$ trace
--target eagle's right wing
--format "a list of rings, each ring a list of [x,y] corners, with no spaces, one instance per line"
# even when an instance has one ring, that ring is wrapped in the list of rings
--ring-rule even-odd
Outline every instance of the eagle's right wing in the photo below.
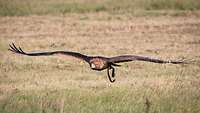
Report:
[[[87,62],[89,62],[90,57],[87,56],[76,52],[64,51],[59,51],[45,52],[40,52],[28,53],[23,51],[20,47],[18,48],[12,43],[13,44],[9,46],[11,47],[7,50],[9,50],[15,53],[29,56],[43,56],[58,55],[65,55],[70,56],[83,60]]]

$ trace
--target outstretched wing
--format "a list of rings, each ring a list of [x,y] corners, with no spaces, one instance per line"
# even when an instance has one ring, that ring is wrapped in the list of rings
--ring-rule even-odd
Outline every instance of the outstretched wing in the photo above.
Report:
[[[71,56],[85,61],[88,62],[89,62],[89,57],[85,55],[75,52],[64,51],[60,51],[46,52],[40,52],[28,53],[23,51],[20,47],[18,49],[12,42],[12,45],[8,45],[11,47],[7,50],[9,50],[15,53],[29,56],[42,56],[57,55],[61,55],[59,54],[64,55]]]
[[[129,55],[121,55],[123,56],[118,56],[109,58],[109,62],[115,63],[126,62],[138,60],[139,61],[144,61],[156,63],[168,63],[177,64],[186,63],[182,61],[176,61],[166,60],[162,60],[154,58],[147,57],[143,56]]]

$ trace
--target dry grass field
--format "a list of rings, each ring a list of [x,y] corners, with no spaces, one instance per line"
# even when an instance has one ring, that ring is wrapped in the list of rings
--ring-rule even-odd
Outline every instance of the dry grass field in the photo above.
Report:
[[[49,15],[38,16],[34,15],[30,16],[8,17],[0,17],[0,113],[96,113],[188,113],[196,113],[200,112],[200,20],[198,15],[187,13],[183,15],[175,16],[164,15],[158,16],[137,16],[117,14],[114,15],[106,12],[99,12],[97,13],[86,13],[82,14],[72,13],[57,16]],[[184,59],[191,61],[191,63],[186,65],[175,65],[169,64],[163,65],[144,62],[137,62],[123,63],[123,67],[117,68],[116,83],[110,83],[107,78],[106,71],[97,72],[90,69],[88,64],[77,59],[60,56],[40,57],[31,57],[14,54],[8,51],[9,44],[13,42],[21,46],[26,52],[62,50],[76,51],[90,55],[97,55],[112,56],[124,54],[132,54],[150,56],[158,58],[175,60]]]

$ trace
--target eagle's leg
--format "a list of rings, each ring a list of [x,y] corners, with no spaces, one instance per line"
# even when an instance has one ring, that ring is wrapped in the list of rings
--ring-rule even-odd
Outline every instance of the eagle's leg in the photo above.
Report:
[[[112,71],[112,75],[113,79],[115,75],[114,71],[115,72],[114,68],[110,66],[110,67],[107,68],[107,73],[109,80],[111,83],[115,82],[115,79],[112,80],[111,76],[110,75],[110,71],[109,73],[110,69],[112,69],[111,73]]]
[[[115,68],[111,66],[112,72],[112,76],[114,79],[115,75]]]

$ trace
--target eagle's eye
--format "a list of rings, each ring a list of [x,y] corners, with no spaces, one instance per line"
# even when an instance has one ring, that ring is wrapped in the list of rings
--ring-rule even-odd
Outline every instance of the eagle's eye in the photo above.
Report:
[[[95,64],[91,63],[91,68],[95,68],[96,67]]]

